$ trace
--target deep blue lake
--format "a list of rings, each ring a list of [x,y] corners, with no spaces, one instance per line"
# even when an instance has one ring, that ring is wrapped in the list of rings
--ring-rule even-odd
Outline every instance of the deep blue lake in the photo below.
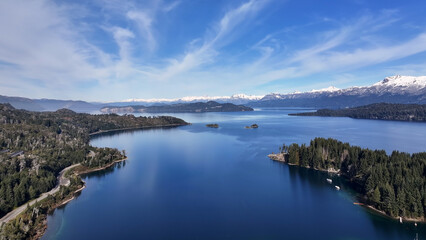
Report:
[[[420,239],[426,239],[426,227],[423,223],[416,227],[411,223],[402,223],[383,217],[364,208],[353,204],[356,200],[355,195],[342,179],[325,173],[291,166],[270,160],[266,155],[277,150],[282,144],[305,143],[316,137],[331,137],[351,144],[374,149],[385,149],[389,154],[394,150],[409,152],[426,151],[426,123],[420,123],[342,118],[302,117],[287,116],[289,112],[307,111],[298,109],[260,109],[253,112],[225,113],[171,114],[194,124],[177,128],[142,130],[104,135],[91,139],[92,145],[100,147],[115,147],[126,151],[129,160],[110,169],[83,177],[87,186],[79,197],[48,217],[48,230],[42,239],[243,239],[414,239],[417,232]],[[217,123],[221,126],[217,129],[205,127],[206,123]],[[245,129],[244,126],[258,123],[259,129]],[[333,185],[341,185],[342,190],[337,191]],[[325,180],[333,177],[332,186]]]

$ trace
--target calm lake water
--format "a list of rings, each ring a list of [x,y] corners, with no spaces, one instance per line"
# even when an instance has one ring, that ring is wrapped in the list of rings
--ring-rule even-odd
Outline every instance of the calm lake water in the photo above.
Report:
[[[378,215],[352,203],[357,199],[343,180],[333,175],[333,186],[327,183],[328,174],[272,161],[265,156],[275,151],[284,143],[307,143],[315,137],[332,137],[351,144],[374,149],[384,149],[389,153],[393,150],[412,152],[426,151],[426,124],[390,121],[358,120],[347,118],[291,117],[287,113],[306,111],[298,109],[264,109],[252,112],[230,113],[172,114],[194,124],[189,126],[167,129],[156,129],[117,133],[93,138],[91,142],[94,146],[125,149],[129,160],[108,170],[83,177],[87,186],[78,198],[48,217],[48,230],[42,239],[287,239],[414,239],[417,232],[420,239],[426,239],[426,226],[422,224],[417,227],[412,223],[401,223]],[[215,129],[205,127],[205,123],[218,123],[221,128]],[[259,124],[259,129],[244,129],[244,125]],[[334,188],[335,183],[343,188],[339,191]]]

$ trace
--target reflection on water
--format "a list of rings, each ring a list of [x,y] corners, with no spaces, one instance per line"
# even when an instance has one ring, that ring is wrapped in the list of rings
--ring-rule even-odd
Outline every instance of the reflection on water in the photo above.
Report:
[[[353,203],[356,197],[349,184],[338,177],[322,172],[290,166],[269,160],[266,156],[284,143],[308,143],[314,137],[331,137],[365,147],[384,149],[389,152],[395,149],[410,152],[424,151],[426,147],[423,140],[426,124],[384,121],[360,120],[345,118],[291,117],[286,113],[300,110],[273,109],[250,112],[236,113],[175,114],[194,125],[176,128],[110,133],[92,138],[92,145],[103,147],[115,147],[126,150],[128,160],[105,171],[85,176],[87,187],[78,199],[71,202],[63,209],[58,209],[53,215],[48,217],[48,229],[44,239],[239,239],[413,239],[418,231],[420,239],[426,239],[425,224],[420,224],[416,229],[412,223],[400,224],[396,221],[381,216]],[[214,129],[205,127],[206,122],[217,122],[221,127]],[[244,125],[259,124],[259,129],[244,129]],[[326,178],[333,178],[333,184],[328,184]],[[337,192],[334,185],[340,186],[342,190]]]
[[[116,170],[118,170],[125,167],[126,165],[126,161],[122,161],[116,163],[112,166],[108,168],[98,171],[90,173],[84,174],[83,173],[81,177],[84,179],[89,179],[94,178],[101,179],[108,175],[112,173]]]

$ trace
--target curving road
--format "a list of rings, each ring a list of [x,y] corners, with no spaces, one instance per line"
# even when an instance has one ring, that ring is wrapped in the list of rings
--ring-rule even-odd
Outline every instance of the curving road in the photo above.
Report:
[[[31,206],[35,203],[44,199],[49,195],[52,195],[59,191],[61,185],[62,186],[68,186],[70,185],[70,181],[69,179],[64,177],[65,172],[81,164],[74,164],[62,170],[57,178],[57,185],[51,190],[42,194],[38,198],[24,204],[13,210],[0,219],[0,226],[1,226],[9,221],[13,219],[21,213],[26,209],[28,204]]]

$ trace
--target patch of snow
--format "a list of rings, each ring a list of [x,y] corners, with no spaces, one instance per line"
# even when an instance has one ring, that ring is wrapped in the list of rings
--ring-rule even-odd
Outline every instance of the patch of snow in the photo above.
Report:
[[[373,85],[373,86],[377,86],[400,87],[406,87],[413,86],[417,87],[422,88],[426,87],[426,76],[407,76],[395,75],[397,76],[393,76],[387,77],[383,80],[374,84]]]
[[[312,93],[323,92],[335,92],[340,90],[340,89],[333,86],[329,86],[328,88],[325,88],[317,90],[313,90],[309,91]]]
[[[259,100],[265,96],[261,95],[253,95],[239,94],[235,94],[231,96],[188,96],[180,98],[163,98],[141,99],[133,98],[124,100],[120,102],[144,102],[151,103],[172,102],[185,102],[204,101],[214,101],[221,100],[219,101],[234,100],[245,100],[250,101]]]

